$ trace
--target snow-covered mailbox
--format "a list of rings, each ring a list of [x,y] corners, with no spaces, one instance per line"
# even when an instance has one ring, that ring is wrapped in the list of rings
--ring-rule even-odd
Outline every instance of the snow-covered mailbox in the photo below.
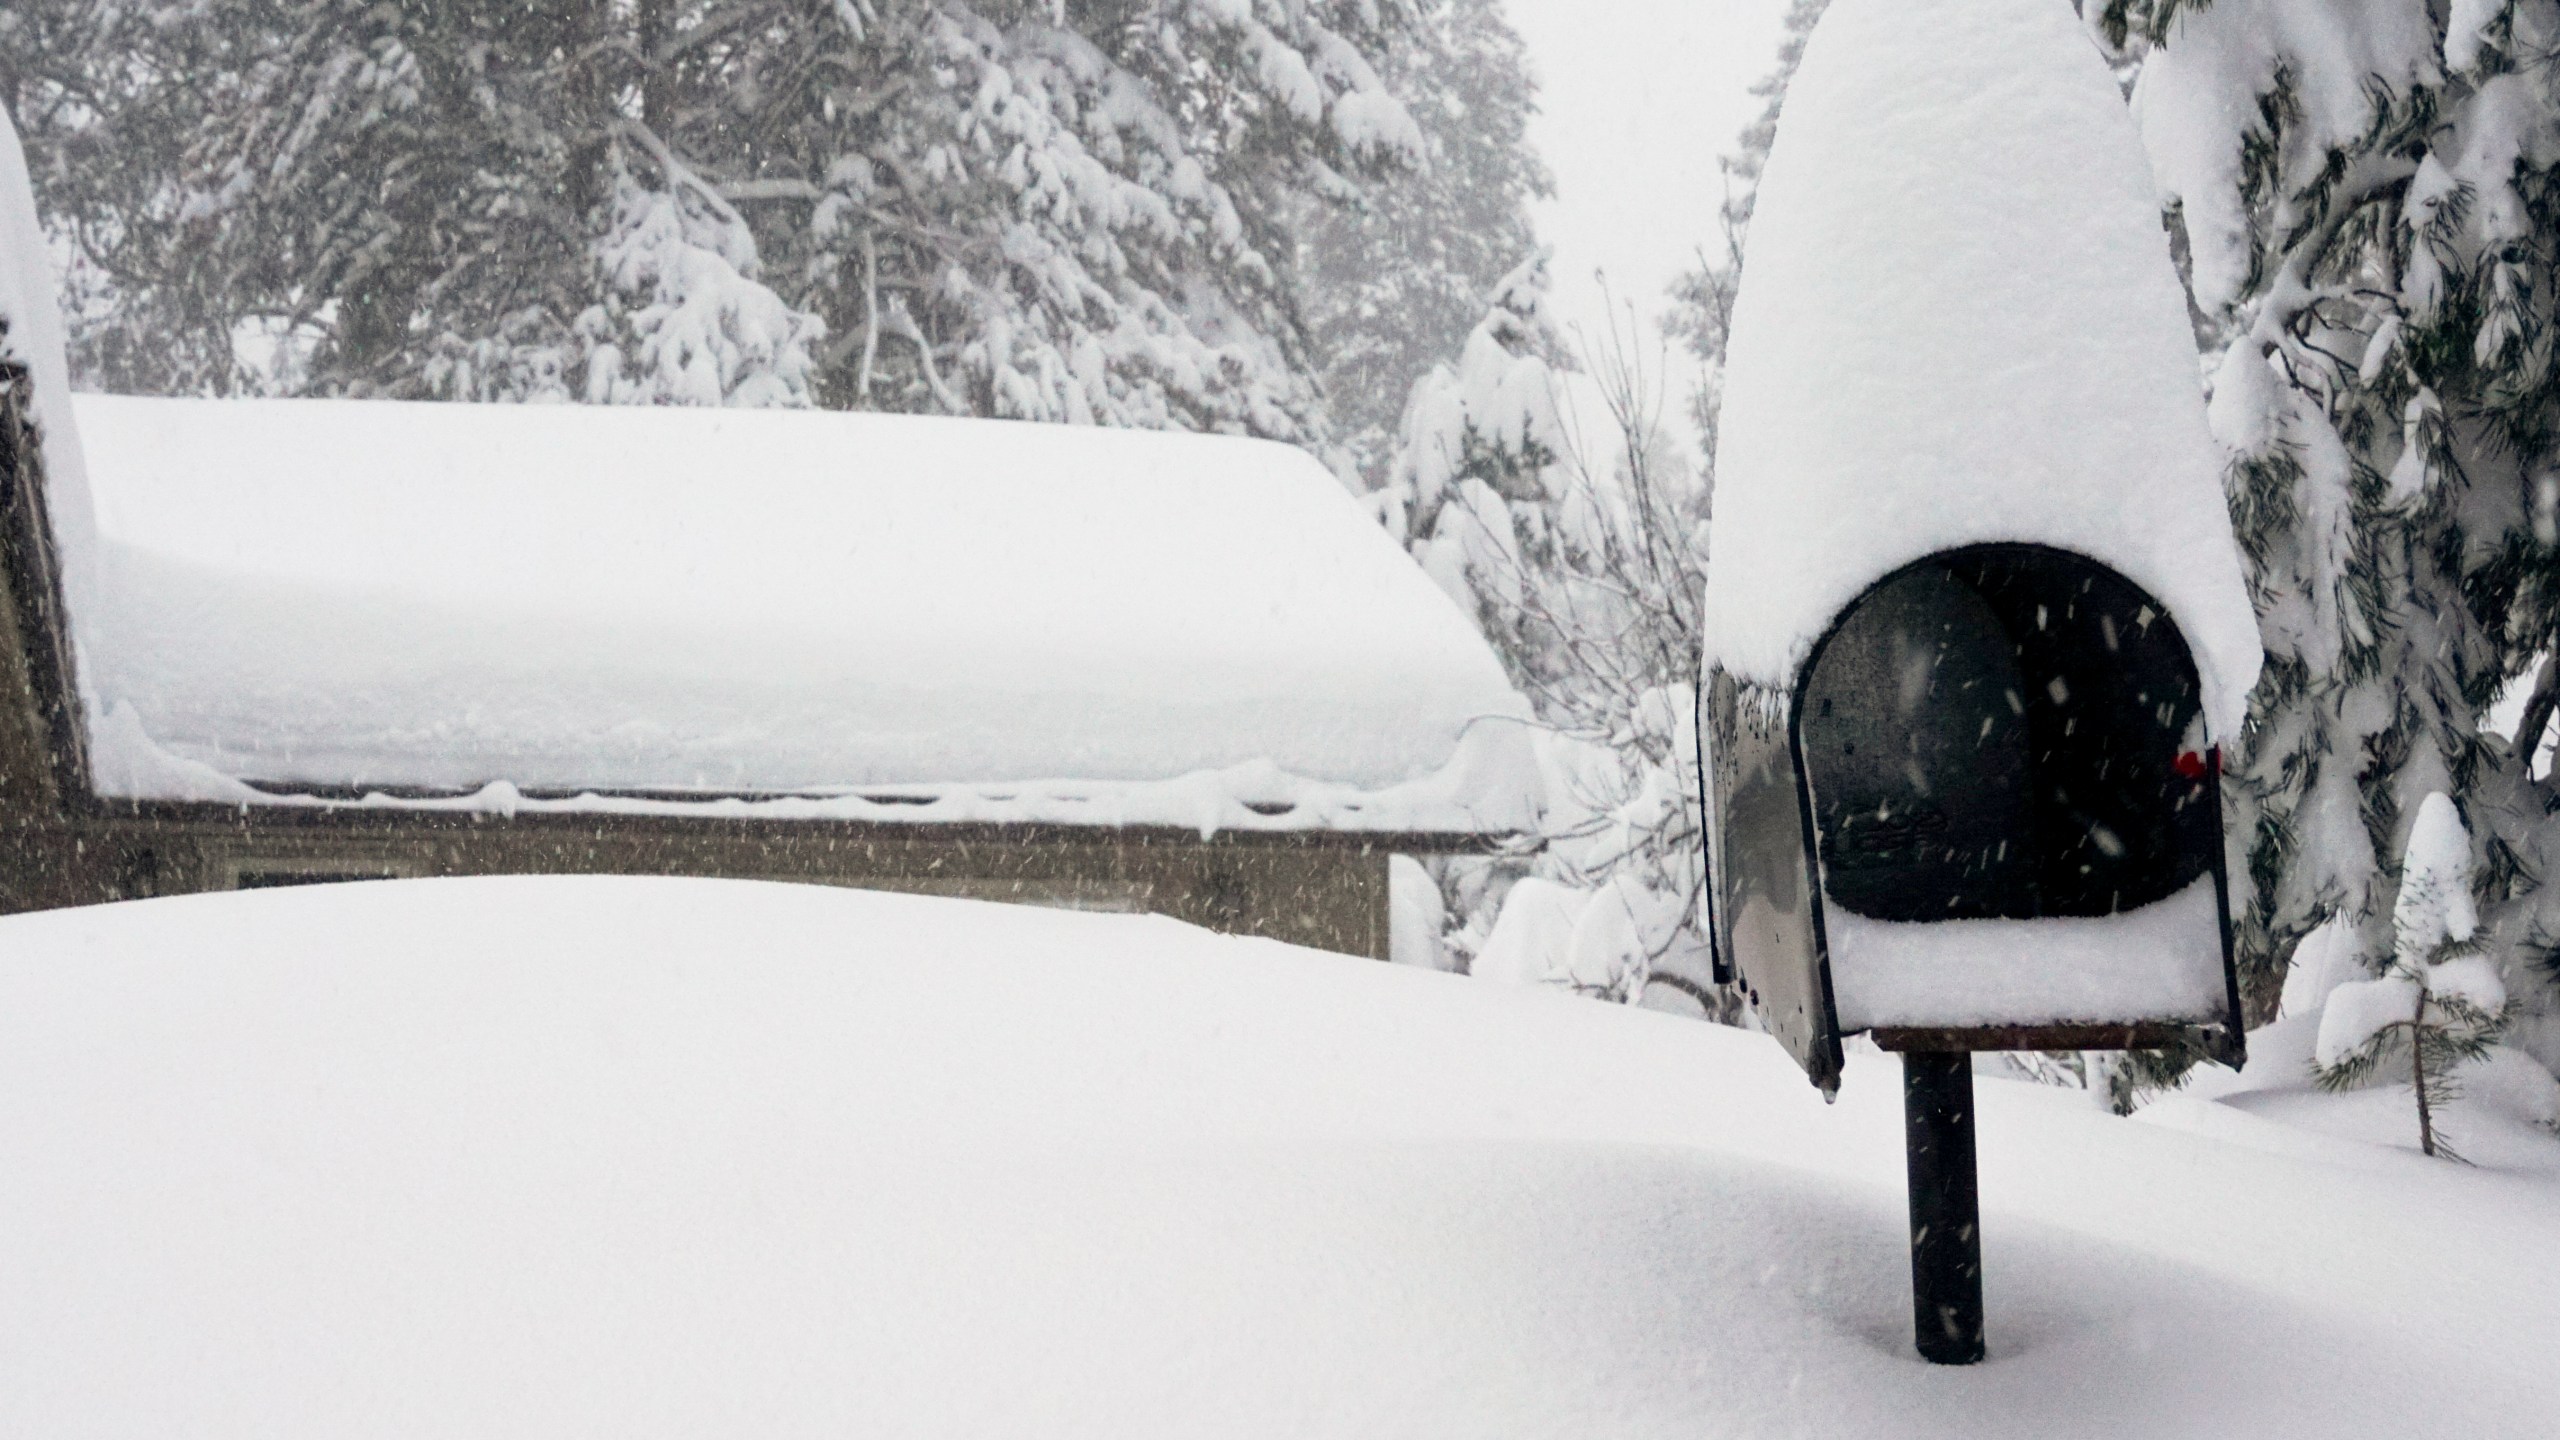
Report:
[[[1906,1052],[1919,1339],[1933,1360],[1979,1357],[1968,1051],[2150,1047],[2195,1037],[2234,1059],[2242,1042],[2230,951],[2217,741],[2237,728],[2260,657],[2204,414],[2195,348],[2144,157],[2117,87],[2063,0],[1837,0],[1813,34],[1791,86],[1757,204],[1733,325],[1716,464],[1702,713],[1718,970],[1747,987],[1765,1024],[1827,1093],[1839,1084],[1844,1032]]]
[[[1775,685],[1751,683],[1718,666],[1705,694],[1715,805],[1716,942],[1771,1028],[1820,1085],[1837,1084],[1843,1031],[1868,1031],[1890,1051],[2131,1048],[2175,1044],[2190,1029],[2227,1054],[2238,1044],[2215,750],[2206,740],[2201,677],[2172,610],[2116,570],[2073,549],[1991,542],[1943,550],[1892,570],[1831,616],[1791,677]]]
[[[0,125],[0,515],[8,536],[0,676],[0,909],[327,878],[550,871],[685,873],[815,881],[1094,908],[1135,909],[1357,953],[1386,953],[1392,855],[1484,849],[1532,820],[1525,705],[1468,619],[1310,456],[1251,440],[881,415],[69,396],[45,261],[13,140]]]

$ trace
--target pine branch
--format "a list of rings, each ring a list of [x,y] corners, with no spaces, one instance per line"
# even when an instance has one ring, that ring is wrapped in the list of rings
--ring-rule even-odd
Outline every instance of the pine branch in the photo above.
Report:
[[[2531,694],[2510,744],[2510,752],[2525,766],[2527,775],[2556,714],[2560,712],[2560,658],[2547,653],[2541,660]]]

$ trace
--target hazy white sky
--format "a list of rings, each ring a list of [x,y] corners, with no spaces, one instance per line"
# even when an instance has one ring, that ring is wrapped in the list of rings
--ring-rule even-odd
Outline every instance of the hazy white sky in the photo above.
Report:
[[[1612,294],[1649,321],[1664,308],[1664,289],[1717,234],[1715,216],[1724,195],[1717,161],[1757,109],[1748,87],[1771,67],[1787,0],[1507,0],[1512,21],[1527,43],[1542,84],[1542,112],[1532,135],[1556,174],[1559,194],[1539,215],[1542,234],[1554,247],[1559,316],[1596,336],[1605,331],[1606,312],[1593,271],[1605,270]],[[1668,410],[1684,409],[1688,376],[1684,367],[1669,378]],[[1584,397],[1576,402],[1587,425],[1599,414]]]

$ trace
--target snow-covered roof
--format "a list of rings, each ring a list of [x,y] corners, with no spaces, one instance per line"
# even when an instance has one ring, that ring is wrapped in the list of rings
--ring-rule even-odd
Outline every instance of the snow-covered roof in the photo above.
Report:
[[[1836,0],[1812,34],[1790,89],[1755,207],[1723,386],[1706,614],[1707,658],[1745,680],[1786,687],[1834,616],[1878,578],[1932,553],[1974,543],[2032,542],[2077,552],[2113,567],[2166,605],[2195,656],[2214,734],[2236,733],[2261,656],[2220,482],[2223,460],[2207,429],[2197,354],[2143,148],[2112,75],[2060,0]]]
[[[97,593],[72,613],[99,792],[140,799],[758,813],[775,817],[1176,825],[1212,829],[1501,830],[1526,822],[1525,706],[1474,627],[1309,455],[1282,445],[1237,439],[931,418],[768,411],[77,397],[97,522]]]

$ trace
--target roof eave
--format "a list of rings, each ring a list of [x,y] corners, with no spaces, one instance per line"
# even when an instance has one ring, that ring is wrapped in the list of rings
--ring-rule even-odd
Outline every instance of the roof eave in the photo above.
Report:
[[[76,827],[113,826],[179,834],[234,833],[304,834],[324,830],[378,837],[403,831],[450,837],[497,829],[568,835],[656,836],[785,844],[820,837],[837,842],[892,844],[1284,848],[1418,854],[1497,854],[1534,847],[1531,838],[1518,831],[1241,827],[1210,830],[1163,824],[1080,824],[1049,821],[920,820],[905,822],[860,819],[646,811],[549,809],[504,811],[377,804],[257,804],[113,798],[81,795],[67,816]]]

